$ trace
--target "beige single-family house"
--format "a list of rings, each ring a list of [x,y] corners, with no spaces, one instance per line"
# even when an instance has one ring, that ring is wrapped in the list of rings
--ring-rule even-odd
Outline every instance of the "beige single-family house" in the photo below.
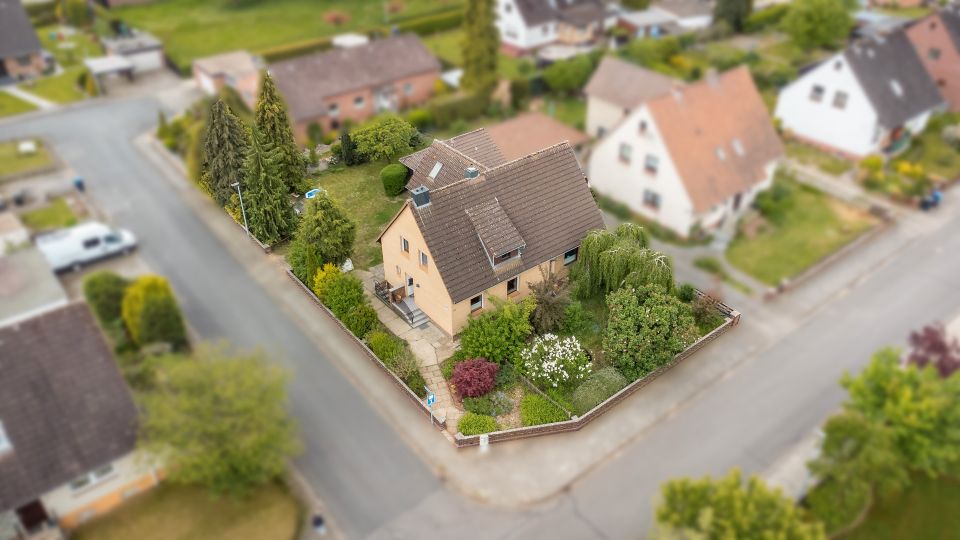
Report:
[[[587,100],[587,119],[586,126],[588,135],[601,139],[607,134],[638,106],[648,100],[664,93],[683,82],[612,56],[605,56],[595,71],[584,90]]]
[[[605,226],[571,146],[562,142],[509,161],[488,133],[482,128],[444,141],[436,140],[430,147],[400,160],[413,171],[408,186],[411,196],[379,236],[384,262],[384,281],[377,286],[378,294],[405,314],[413,325],[429,319],[447,334],[457,334],[471,317],[494,307],[493,298],[518,299],[529,294],[529,284],[542,280],[542,271],[562,273],[577,260],[580,243],[589,231]]]
[[[0,499],[0,538],[32,538],[31,534],[42,533],[44,538],[59,538],[58,529],[71,529],[86,521],[109,511],[130,497],[156,485],[159,477],[148,464],[137,459],[134,454],[138,423],[138,412],[111,351],[86,304],[73,304],[0,328]]]

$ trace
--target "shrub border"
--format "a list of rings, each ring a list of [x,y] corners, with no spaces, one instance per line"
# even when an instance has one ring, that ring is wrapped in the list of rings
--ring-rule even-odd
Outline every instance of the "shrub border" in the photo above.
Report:
[[[486,434],[489,444],[558,433],[577,431],[666,372],[723,334],[739,324],[741,313],[722,303],[717,308],[724,314],[726,321],[673,358],[670,362],[641,378],[633,382],[580,417],[575,415],[569,420],[555,423],[509,429]],[[467,436],[458,433],[453,437],[457,449],[480,445],[480,435]]]
[[[369,349],[363,341],[355,336],[287,266],[286,274],[303,292],[309,296],[325,315],[333,321],[343,333],[354,341],[370,360],[386,374],[391,380],[416,407],[417,411],[428,418],[434,417],[433,426],[437,428],[442,432],[446,429],[446,419],[433,414],[430,408],[400,379]]]

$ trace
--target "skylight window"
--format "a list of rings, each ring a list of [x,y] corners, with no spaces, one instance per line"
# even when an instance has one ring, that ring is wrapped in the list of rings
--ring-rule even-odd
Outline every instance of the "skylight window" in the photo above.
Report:
[[[716,154],[718,158],[723,162],[726,158],[726,152],[721,147],[717,147],[716,150]]]
[[[739,156],[743,156],[745,152],[742,144],[739,139],[733,139],[732,146],[735,152]]]
[[[428,176],[432,179],[436,179],[437,176],[442,168],[443,164],[440,162],[436,162],[436,163],[432,169]]]
[[[9,452],[13,450],[13,446],[4,428],[3,422],[0,420],[0,455]]]
[[[890,84],[892,90],[894,94],[898,97],[903,97],[903,89],[899,82],[895,79],[891,79]]]

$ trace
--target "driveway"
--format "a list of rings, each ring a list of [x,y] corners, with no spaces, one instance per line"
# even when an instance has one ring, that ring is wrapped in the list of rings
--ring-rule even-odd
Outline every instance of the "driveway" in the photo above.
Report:
[[[661,481],[684,475],[720,474],[737,465],[749,472],[763,471],[822,422],[844,397],[837,381],[844,371],[860,369],[878,347],[902,342],[909,330],[933,320],[951,320],[960,303],[960,215],[948,211],[907,221],[849,262],[828,271],[805,289],[745,312],[739,329],[681,366],[686,370],[702,369],[715,355],[740,356],[740,366],[634,438],[576,480],[556,498],[519,508],[501,508],[495,499],[481,505],[447,488],[442,464],[419,458],[412,440],[430,437],[429,427],[414,425],[417,418],[406,407],[392,411],[396,394],[363,392],[341,365],[363,361],[345,338],[316,316],[285,308],[262,284],[285,279],[268,260],[250,248],[225,247],[185,203],[157,165],[145,160],[131,142],[155,123],[158,103],[151,99],[103,102],[0,124],[0,139],[35,134],[45,137],[77,172],[88,179],[90,194],[118,225],[131,228],[142,241],[141,255],[149,265],[170,278],[193,326],[204,339],[227,339],[241,347],[263,347],[294,373],[290,388],[292,405],[304,436],[305,452],[297,461],[298,468],[329,507],[334,524],[349,538],[622,538],[643,536],[652,522],[652,507]],[[539,452],[549,456],[550,438],[496,447],[485,457],[465,450],[477,460],[495,460],[499,452]],[[685,372],[676,371],[676,378],[665,377],[650,386],[666,392]],[[558,464],[544,458],[532,465],[548,476]],[[958,193],[949,193],[945,211],[960,204]],[[563,437],[591,436],[590,428]]]

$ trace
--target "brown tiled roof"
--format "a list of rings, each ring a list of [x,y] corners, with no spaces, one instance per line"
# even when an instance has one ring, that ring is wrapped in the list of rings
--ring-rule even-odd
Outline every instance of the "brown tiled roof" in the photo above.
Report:
[[[633,108],[648,100],[668,92],[673,87],[683,83],[667,76],[612,56],[604,57],[585,88],[585,92],[588,97],[595,97],[607,102],[626,108]]]
[[[604,4],[598,0],[514,0],[522,18],[527,26],[534,26],[563,19],[572,24],[578,25],[584,22],[593,22],[604,15]]]
[[[604,227],[601,215],[591,195],[573,150],[568,143],[561,143],[524,157],[493,167],[485,167],[468,159],[438,140],[430,147],[435,152],[421,162],[409,186],[425,185],[430,188],[430,204],[419,208],[408,202],[453,303],[462,301],[492,286],[578,246],[588,231]],[[513,271],[508,274],[494,269],[481,242],[471,213],[508,220],[512,227],[484,224],[479,229],[488,230],[491,238],[503,236],[503,242],[510,243],[521,237],[525,248]],[[419,174],[434,167],[436,157],[443,165],[443,169],[454,171],[459,178],[445,177],[432,182]],[[463,167],[472,163],[481,170],[479,178],[463,179]],[[493,202],[498,208],[490,212],[486,210]]]
[[[647,102],[658,129],[697,212],[704,211],[762,180],[764,166],[782,157],[784,150],[765,106],[746,67],[739,67],[718,75],[709,75],[700,81]]]
[[[14,58],[25,55],[40,52],[41,44],[32,24],[20,0],[0,0],[0,61],[5,58]]]
[[[525,245],[522,237],[495,197],[492,201],[483,202],[466,210],[480,240],[492,261],[499,255],[503,255],[521,248]]]
[[[390,83],[408,77],[440,70],[440,63],[415,34],[404,34],[377,40],[362,46],[335,49],[279,62],[269,66],[269,71],[286,100],[294,121],[319,117],[326,113],[324,98]]]
[[[0,328],[0,419],[14,450],[0,456],[0,512],[17,507],[86,473],[129,453],[134,448],[137,428],[137,411],[112,355],[87,306],[82,303],[76,303],[17,324]]]
[[[491,139],[502,151],[505,157],[509,160],[516,159],[537,151],[565,141],[575,148],[587,142],[587,135],[545,114],[538,112],[529,112],[497,124],[484,128]]]
[[[498,146],[484,127],[456,136],[441,142],[466,156],[473,161],[487,168],[507,162]],[[431,152],[431,147],[429,147],[400,158],[399,161],[413,171],[418,169],[422,159]]]

